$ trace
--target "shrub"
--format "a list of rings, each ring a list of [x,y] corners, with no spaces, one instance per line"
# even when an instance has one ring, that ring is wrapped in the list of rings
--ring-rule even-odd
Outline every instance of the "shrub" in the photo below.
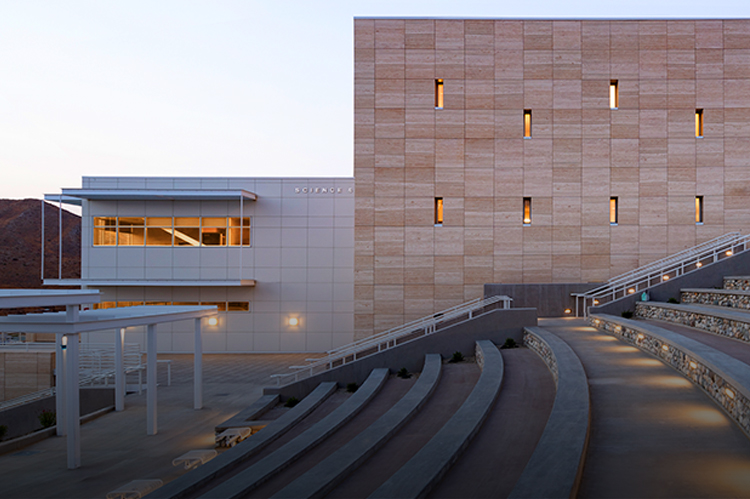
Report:
[[[505,343],[499,348],[504,349],[516,348],[520,346],[515,342],[516,341],[512,338],[507,338],[505,342]]]
[[[670,297],[667,302],[671,304],[678,304],[679,302],[678,300],[672,297]]]
[[[291,408],[297,405],[300,401],[300,400],[293,396],[289,397],[285,403],[285,407]]]
[[[621,312],[621,315],[623,318],[630,319],[633,317],[633,311],[628,310]]]
[[[56,413],[53,411],[43,410],[38,417],[39,421],[43,428],[47,428],[52,426],[56,424]]]
[[[411,375],[405,367],[403,367],[398,371],[397,376],[404,379],[407,379],[411,377]]]
[[[356,392],[359,387],[357,383],[356,382],[352,382],[347,384],[346,388],[348,392],[352,393]]]
[[[2,440],[4,438],[8,431],[8,429],[7,425],[0,425],[0,440]]]
[[[450,360],[451,363],[457,363],[463,361],[464,359],[463,353],[459,351],[455,351],[457,352],[454,352],[451,359]]]

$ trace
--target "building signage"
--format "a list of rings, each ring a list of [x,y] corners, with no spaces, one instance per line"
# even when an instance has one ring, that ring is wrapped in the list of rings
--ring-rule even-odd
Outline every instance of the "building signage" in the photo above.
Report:
[[[353,187],[346,188],[324,187],[312,187],[306,186],[304,187],[295,187],[294,191],[296,195],[297,194],[322,194],[327,193],[334,194],[349,193],[353,193]]]

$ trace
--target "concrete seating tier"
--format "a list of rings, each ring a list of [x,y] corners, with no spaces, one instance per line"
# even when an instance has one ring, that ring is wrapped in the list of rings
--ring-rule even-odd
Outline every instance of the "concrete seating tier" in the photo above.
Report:
[[[421,374],[417,382],[406,395],[399,400],[388,412],[349,442],[302,476],[273,496],[275,498],[297,498],[322,497],[340,482],[349,472],[357,467],[373,454],[411,418],[424,404],[434,391],[440,378],[441,368],[441,357],[436,354],[428,354]]]
[[[391,498],[395,497],[408,498],[424,497],[454,462],[459,458],[460,454],[476,433],[492,407],[501,387],[504,369],[502,355],[491,341],[484,340],[476,342],[477,362],[482,369],[481,375],[473,390],[463,404],[438,433],[407,462],[404,466],[377,489],[370,498]]]
[[[750,291],[726,289],[707,289],[687,288],[681,290],[681,303],[686,304],[700,304],[742,309],[750,309]]]
[[[389,370],[385,368],[380,368],[374,370],[358,390],[346,401],[323,419],[293,440],[263,459],[229,479],[224,481],[201,496],[206,499],[213,498],[236,498],[243,497],[250,491],[301,456],[305,452],[322,441],[356,415],[379,391],[387,379]]]
[[[733,290],[746,290],[750,291],[750,276],[726,276],[723,281],[723,285],[724,289]]]
[[[336,390],[337,386],[335,382],[323,382],[298,404],[287,413],[270,423],[261,431],[231,448],[214,459],[194,470],[183,475],[150,494],[153,499],[167,498],[174,499],[183,497],[211,481],[224,475],[234,469],[247,459],[261,450],[289,430],[317,407]]]
[[[542,435],[532,456],[510,495],[511,498],[564,497],[575,497],[583,468],[590,427],[590,403],[588,381],[580,360],[573,350],[562,340],[550,332],[538,327],[526,327],[524,337],[524,344],[538,354],[549,368],[557,385],[557,389],[553,408]]]
[[[672,367],[705,391],[712,400],[724,409],[746,434],[750,436],[750,366],[709,346],[669,330],[647,323],[602,314],[589,317],[590,324],[598,329],[609,333],[638,348],[655,356]]]
[[[750,342],[750,311],[745,311],[723,307],[708,305],[684,304],[675,304],[655,302],[636,302],[636,318],[657,320],[681,324],[699,329],[708,332],[740,340]]]
[[[248,423],[256,420],[271,409],[279,402],[280,397],[277,393],[272,395],[263,395],[247,408],[215,427],[215,433],[218,435],[230,428],[238,428],[250,426]]]

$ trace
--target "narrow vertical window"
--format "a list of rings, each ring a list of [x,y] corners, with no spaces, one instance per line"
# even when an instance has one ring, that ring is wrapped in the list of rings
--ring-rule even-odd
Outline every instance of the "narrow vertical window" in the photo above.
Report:
[[[435,226],[442,226],[443,222],[443,197],[435,197]]]
[[[531,110],[527,108],[524,112],[524,138],[531,138],[532,128],[532,123]]]
[[[704,198],[703,196],[695,196],[695,220],[696,224],[703,224]]]
[[[435,109],[442,109],[444,105],[444,86],[443,79],[435,79]]]
[[[618,225],[618,197],[610,197],[609,213],[610,225]]]
[[[618,82],[617,80],[611,80],[609,90],[609,100],[611,109],[618,109],[619,105],[619,101]]]
[[[523,197],[523,225],[531,225],[531,197]]]
[[[703,109],[696,109],[695,114],[695,131],[696,137],[700,138],[703,137]]]

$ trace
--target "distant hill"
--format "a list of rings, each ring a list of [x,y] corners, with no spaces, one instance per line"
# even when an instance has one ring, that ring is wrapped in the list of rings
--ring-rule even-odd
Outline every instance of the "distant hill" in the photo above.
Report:
[[[37,199],[12,200],[0,199],[0,288],[42,288],[40,273],[41,253],[41,201]],[[63,209],[63,255],[62,278],[80,278],[80,260],[81,222],[80,217]],[[56,278],[58,274],[58,230],[59,226],[58,207],[45,202],[45,278]]]

